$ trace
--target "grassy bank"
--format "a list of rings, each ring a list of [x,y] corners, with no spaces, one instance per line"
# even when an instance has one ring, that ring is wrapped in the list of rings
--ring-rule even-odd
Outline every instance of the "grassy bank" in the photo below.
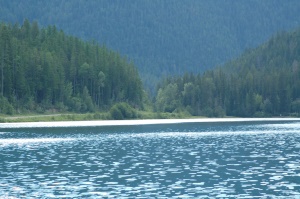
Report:
[[[22,122],[41,122],[62,121],[77,121],[98,120],[109,120],[113,119],[110,112],[99,112],[95,113],[87,113],[83,114],[73,113],[69,113],[47,114],[30,114],[24,115],[20,114],[16,115],[0,115],[0,123]],[[133,119],[174,119],[191,118],[191,116],[185,113],[162,113],[152,112],[142,111],[138,111],[135,118]],[[128,118],[123,118],[126,119]]]
[[[0,116],[0,122],[4,123],[4,122],[8,123],[9,122],[36,122],[65,121],[73,121],[92,120],[101,120],[108,119],[108,114],[106,113],[88,113],[84,114],[70,113],[63,113],[61,114],[46,114],[48,115],[40,114],[20,115],[16,115],[10,116],[4,115]]]

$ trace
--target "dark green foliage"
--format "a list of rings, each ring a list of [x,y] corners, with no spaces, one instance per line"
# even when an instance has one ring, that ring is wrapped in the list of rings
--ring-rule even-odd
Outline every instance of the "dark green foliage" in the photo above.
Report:
[[[293,101],[291,105],[292,107],[292,112],[297,114],[298,116],[300,112],[300,99],[296,99],[298,100]]]
[[[0,113],[11,115],[15,112],[14,111],[13,106],[9,103],[7,99],[3,97],[0,97]]]
[[[110,109],[110,112],[112,119],[119,120],[120,120],[124,119],[123,114],[122,116],[121,110],[117,109],[119,108],[114,106]]]
[[[268,42],[264,44],[260,47],[247,52],[238,59],[231,62],[222,68],[208,71],[201,75],[187,74],[181,77],[173,78],[169,78],[162,82],[156,98],[156,106],[159,111],[174,111],[176,107],[184,107],[191,115],[204,115],[210,117],[222,117],[226,115],[232,116],[247,117],[283,116],[290,115],[298,116],[300,111],[300,66],[299,62],[300,58],[300,29],[290,33],[282,33],[274,37]],[[176,102],[176,106],[172,105]]]
[[[125,119],[132,119],[137,118],[137,114],[135,110],[127,103],[123,102],[124,103],[118,103],[111,107],[110,112],[112,119],[120,120]]]
[[[142,84],[137,71],[132,63],[129,62],[118,54],[109,50],[105,47],[91,42],[85,42],[74,37],[65,35],[61,30],[57,30],[55,26],[39,29],[37,22],[30,24],[27,19],[22,26],[5,24],[0,23],[0,86],[1,108],[0,113],[12,114],[14,110],[21,111],[31,111],[42,112],[49,110],[84,112],[90,112],[106,109],[116,103],[125,101],[137,108],[141,107],[143,94]]]

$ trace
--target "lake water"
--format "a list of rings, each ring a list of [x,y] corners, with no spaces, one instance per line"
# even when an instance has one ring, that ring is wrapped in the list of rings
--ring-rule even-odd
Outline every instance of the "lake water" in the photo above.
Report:
[[[237,198],[276,198],[281,196],[285,198],[300,198],[300,121],[277,121],[190,122],[186,123],[103,126],[92,125],[80,126],[80,122],[75,123],[71,126],[62,127],[63,122],[55,127],[55,122],[44,126],[34,123],[24,125],[0,124],[0,196],[10,198]]]

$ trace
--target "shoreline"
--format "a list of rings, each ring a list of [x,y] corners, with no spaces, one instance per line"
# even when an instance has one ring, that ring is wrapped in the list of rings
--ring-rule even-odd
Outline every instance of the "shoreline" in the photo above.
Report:
[[[127,120],[104,120],[82,121],[61,121],[39,122],[30,122],[0,123],[0,128],[31,128],[54,127],[87,127],[92,126],[90,127],[97,126],[123,126],[146,125],[166,124],[193,123],[206,123],[229,122],[256,122],[263,121],[261,122],[292,121],[299,121],[300,123],[300,118],[192,118],[190,119],[149,119]]]

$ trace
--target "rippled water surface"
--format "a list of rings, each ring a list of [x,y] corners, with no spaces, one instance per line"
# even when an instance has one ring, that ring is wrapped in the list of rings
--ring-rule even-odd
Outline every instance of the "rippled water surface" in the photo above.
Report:
[[[57,127],[53,128],[48,127],[4,128],[0,126],[0,196],[16,198],[158,198],[232,198],[236,197],[243,198],[269,198],[281,196],[295,198],[300,197],[300,122],[296,121],[272,122],[232,122],[165,124],[142,125],[138,126]]]

